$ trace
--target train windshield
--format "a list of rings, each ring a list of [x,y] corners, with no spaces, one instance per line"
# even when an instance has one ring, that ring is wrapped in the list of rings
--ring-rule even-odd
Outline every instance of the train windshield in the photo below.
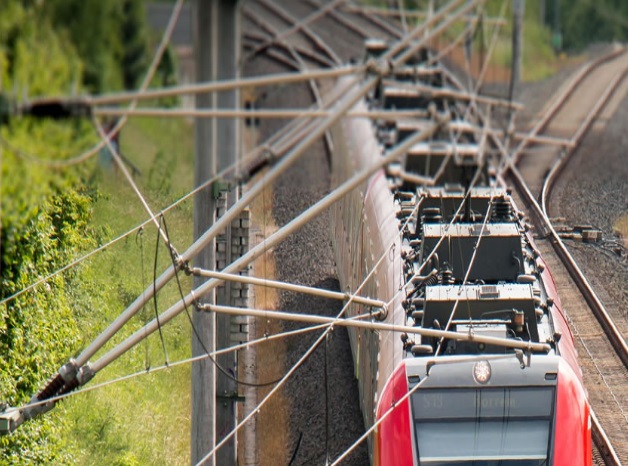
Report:
[[[479,388],[441,389],[420,389],[412,395],[412,409],[414,421],[416,447],[420,465],[440,466],[445,465],[468,466],[549,466],[552,440],[555,395],[553,387],[515,387],[495,388],[483,387]]]

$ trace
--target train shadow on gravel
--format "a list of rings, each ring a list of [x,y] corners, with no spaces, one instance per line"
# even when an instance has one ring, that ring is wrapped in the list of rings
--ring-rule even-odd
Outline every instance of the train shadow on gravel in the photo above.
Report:
[[[359,405],[359,396],[347,330],[338,326],[329,335],[326,342],[321,343],[285,387],[290,401],[290,443],[287,447],[292,466],[325,464],[326,455],[332,460],[341,454],[361,436],[365,429]],[[282,297],[282,309],[311,314],[336,316],[342,308],[342,302],[323,298],[286,293]],[[297,337],[290,338],[288,343],[287,360],[288,367],[295,363],[323,332],[320,330]],[[364,442],[342,463],[348,465],[369,465],[367,446]],[[334,277],[328,276],[315,283],[313,287],[339,291],[339,281]],[[303,324],[286,323],[286,330],[303,328]]]

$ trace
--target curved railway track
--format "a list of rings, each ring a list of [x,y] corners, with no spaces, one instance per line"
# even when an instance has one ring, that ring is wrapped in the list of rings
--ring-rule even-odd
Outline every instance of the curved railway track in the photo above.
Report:
[[[615,320],[600,300],[584,274],[571,255],[552,225],[547,214],[549,198],[553,185],[568,162],[569,156],[579,144],[596,118],[613,97],[614,93],[624,80],[628,66],[628,53],[622,48],[591,62],[582,68],[543,113],[530,133],[531,138],[539,136],[564,143],[550,148],[544,147],[523,152],[528,141],[524,139],[514,153],[517,168],[507,175],[517,188],[520,205],[526,205],[529,217],[534,219],[537,232],[537,246],[554,275],[561,299],[569,317],[576,341],[585,381],[592,407],[596,415],[593,419],[594,438],[597,449],[594,455],[597,464],[628,464],[628,391],[625,386],[628,381],[628,349],[623,335],[627,334],[628,325],[623,317]],[[535,201],[540,197],[540,205]]]

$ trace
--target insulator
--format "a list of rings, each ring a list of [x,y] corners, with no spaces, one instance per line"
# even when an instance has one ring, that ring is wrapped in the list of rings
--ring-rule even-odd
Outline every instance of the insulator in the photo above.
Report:
[[[430,345],[414,345],[411,347],[411,351],[414,356],[425,355],[429,355],[433,354],[433,347]]]
[[[437,284],[439,281],[439,277],[435,274],[426,279],[423,284],[426,286],[431,286]]]
[[[439,274],[438,279],[439,284],[444,285],[451,285],[455,283],[455,279],[452,271],[449,267],[448,263],[444,261],[443,266]]]
[[[513,211],[512,206],[509,200],[505,196],[501,196],[494,199],[491,214],[491,220],[494,222],[509,222],[513,220]]]
[[[56,374],[48,383],[46,387],[41,391],[37,395],[37,400],[42,401],[55,396],[65,383],[64,380],[60,374]]]
[[[421,219],[423,223],[441,223],[443,219],[440,208],[438,207],[427,207],[423,209]]]

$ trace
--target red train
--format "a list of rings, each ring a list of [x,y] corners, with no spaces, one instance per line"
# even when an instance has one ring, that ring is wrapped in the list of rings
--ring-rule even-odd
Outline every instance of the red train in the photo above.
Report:
[[[350,336],[366,428],[378,423],[368,445],[373,465],[469,465],[494,466],[591,465],[591,425],[587,398],[573,340],[551,276],[506,188],[495,176],[481,127],[474,123],[474,113],[467,104],[454,97],[453,85],[440,65],[425,65],[425,52],[412,63],[391,73],[361,105],[361,110],[425,109],[426,119],[346,119],[335,130],[336,153],[333,160],[334,182],[343,182],[360,167],[371,166],[385,152],[440,119],[444,122],[429,140],[415,143],[398,164],[391,164],[336,206],[332,216],[334,244],[341,287],[354,290],[366,279],[362,293],[390,302],[384,321],[399,326],[457,332],[461,339],[445,339],[417,334],[351,329]],[[349,315],[358,315],[369,310],[353,305]],[[370,53],[382,50],[382,43],[371,42]],[[543,351],[529,349],[532,343],[544,344]]]

